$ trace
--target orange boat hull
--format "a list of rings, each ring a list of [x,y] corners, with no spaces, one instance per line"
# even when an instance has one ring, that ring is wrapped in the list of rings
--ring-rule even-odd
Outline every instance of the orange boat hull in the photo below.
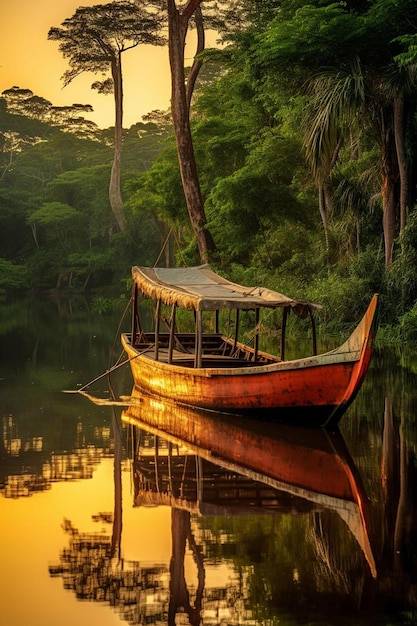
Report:
[[[374,297],[363,319],[346,343],[337,350],[320,355],[298,360],[246,367],[232,368],[194,368],[157,361],[150,355],[140,352],[131,346],[127,335],[122,335],[122,344],[129,358],[135,386],[140,389],[162,397],[173,399],[178,403],[220,412],[263,414],[276,420],[320,426],[334,427],[359,390],[370,361],[375,330],[375,312],[378,299]]]

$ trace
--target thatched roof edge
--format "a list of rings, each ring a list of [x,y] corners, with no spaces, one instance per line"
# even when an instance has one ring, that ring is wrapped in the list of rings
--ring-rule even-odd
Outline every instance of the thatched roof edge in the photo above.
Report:
[[[321,307],[315,304],[300,300],[292,299],[280,293],[261,287],[247,287],[233,283],[215,273],[208,265],[186,268],[152,268],[133,266],[132,271],[132,277],[139,291],[145,296],[154,300],[160,300],[165,304],[170,306],[174,305],[191,310],[252,309],[259,307],[275,308],[290,307],[300,318]]]

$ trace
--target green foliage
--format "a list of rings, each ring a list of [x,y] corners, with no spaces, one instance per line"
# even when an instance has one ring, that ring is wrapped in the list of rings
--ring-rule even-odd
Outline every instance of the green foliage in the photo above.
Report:
[[[408,309],[413,310],[417,297],[417,213],[413,212],[410,216],[408,223],[397,242],[398,252],[394,261],[386,276],[389,297],[388,304],[391,307],[393,315],[400,316],[402,321]]]
[[[395,59],[398,64],[402,66],[406,66],[411,64],[415,64],[417,57],[417,34],[411,35],[406,35],[399,37],[397,41],[404,46],[405,50],[396,56]]]
[[[417,339],[417,304],[413,304],[415,305],[403,315],[399,319],[399,324],[400,336],[402,341],[406,341],[415,342]]]
[[[259,33],[256,42],[260,44],[256,53],[260,61],[267,63],[276,62],[279,58],[282,63],[289,63],[293,58],[311,68],[317,68],[324,62],[329,65],[333,62],[334,58],[341,53],[341,49],[334,45],[335,41],[351,42],[350,46],[353,51],[356,44],[355,34],[358,28],[358,22],[355,13],[347,11],[342,3],[333,3],[322,6],[315,6],[311,4],[304,3],[289,19],[288,13],[278,14],[271,22],[265,33]]]
[[[246,258],[253,262],[275,267],[289,258],[276,241],[285,237],[285,228],[292,224],[306,222],[307,218],[303,205],[298,201],[293,184],[293,178],[299,166],[299,155],[297,142],[265,132],[265,136],[248,147],[244,166],[235,170],[233,174],[219,178],[209,193],[206,204],[210,227],[216,241],[229,263],[236,262],[241,263]]]
[[[415,153],[417,124],[412,66],[399,71],[396,63],[409,64],[413,59],[415,2],[353,0],[347,3],[296,0],[289,2],[243,0],[239,15],[230,13],[230,6],[216,16],[225,47],[203,55],[203,75],[194,95],[191,121],[201,187],[210,228],[217,245],[217,269],[238,282],[263,285],[324,304],[321,328],[351,327],[374,292],[382,293],[384,324],[398,325],[400,336],[413,336],[417,266]],[[168,116],[157,111],[123,132],[122,180],[126,231],[115,235],[108,195],[114,129],[95,134],[95,141],[80,140],[21,112],[23,97],[33,109],[51,105],[29,92],[11,89],[6,98],[16,106],[13,116],[0,98],[0,255],[15,267],[27,268],[27,281],[33,287],[83,289],[114,285],[118,291],[132,264],[198,263],[196,245],[184,199],[175,144]],[[405,147],[409,177],[409,222],[396,244],[393,266],[385,272],[382,227],[384,158],[394,154],[383,150],[384,138],[392,132],[393,98],[400,93],[406,100]],[[74,28],[97,17],[86,7],[64,26]],[[110,61],[99,56],[85,60],[72,71],[85,69],[91,60],[95,69]]]
[[[201,176],[200,175],[201,184],[205,192],[209,194],[211,185],[218,180],[223,178],[232,173],[241,165],[243,165],[247,150],[245,145],[250,139],[250,134],[243,123],[218,117],[212,117],[198,123],[194,130],[194,134],[196,145],[197,159],[200,166]]]
[[[385,291],[385,281],[384,258],[380,247],[368,245],[364,251],[352,258],[346,267],[345,273],[350,276],[355,280],[362,279],[366,281],[370,293],[381,293]]]
[[[57,248],[51,247],[37,250],[32,252],[30,256],[30,263],[27,264],[27,271],[31,288],[39,290],[46,290],[56,288],[59,283],[59,276],[62,265],[60,259],[58,245]]]
[[[48,198],[57,198],[86,215],[88,224],[88,232],[90,237],[106,237],[111,227],[112,219],[108,196],[109,167],[104,165],[86,168],[79,168],[73,171],[67,171],[55,177],[47,186],[45,192]]]
[[[97,140],[99,133],[98,126],[93,122],[82,117],[81,113],[90,113],[94,110],[90,104],[75,104],[58,107],[41,97],[34,95],[31,90],[13,87],[2,92],[2,110],[7,111],[16,119],[12,120],[10,128],[18,128],[17,132],[20,134],[20,140],[24,139],[22,132],[25,128],[30,137],[34,134],[37,141],[44,136],[52,137],[56,134],[54,129],[59,129],[65,133],[69,133],[81,139]]]
[[[71,18],[67,18],[60,27],[53,27],[49,30],[48,39],[59,42],[59,48],[64,57],[69,60],[70,68],[64,74],[64,85],[68,84],[84,71],[103,74],[108,71],[113,63],[120,63],[120,54],[125,51],[140,44],[162,45],[165,40],[154,32],[162,26],[162,21],[156,12],[148,11],[146,7],[137,5],[124,1],[100,4],[90,7],[79,7]]]
[[[35,119],[29,118],[21,114],[12,114],[7,109],[6,101],[2,98],[0,98],[0,136],[5,132],[12,133],[16,133],[29,144],[33,144],[36,142],[36,138],[48,139],[58,135],[60,132],[49,124]]]
[[[107,298],[103,296],[97,296],[92,298],[91,303],[91,309],[101,315],[104,315],[116,311],[121,311],[126,305],[126,301],[123,297],[115,298]]]
[[[306,298],[323,306],[323,309],[320,315],[320,323],[325,326],[326,332],[331,332],[349,329],[352,330],[365,311],[372,295],[366,280],[364,277],[347,276],[342,276],[334,272],[315,280],[306,290]]]
[[[4,290],[9,291],[25,289],[29,287],[27,267],[23,266],[18,266],[0,257],[0,290]]]
[[[112,152],[107,131],[102,132],[102,142],[79,139],[22,115],[6,113],[4,100],[0,99],[0,122],[4,122],[4,141],[0,143],[0,150],[4,165],[0,175],[0,249],[2,256],[16,266],[26,267],[26,280],[30,286],[41,289],[60,288],[78,290],[112,284],[119,290],[121,278],[129,275],[132,263],[154,264],[161,245],[160,236],[155,224],[158,206],[148,208],[145,202],[143,212],[136,214],[126,206],[129,228],[123,237],[112,232],[113,222],[108,196]],[[147,170],[164,145],[167,129],[166,121],[161,127],[153,123],[139,124],[126,132],[125,185],[130,194],[133,189],[128,179],[131,175],[128,170]],[[11,289],[17,283],[8,279],[7,284]],[[8,127],[14,129],[11,136]]]
[[[142,209],[151,212],[155,215],[171,224],[177,224],[179,221],[185,223],[187,218],[187,213],[184,200],[178,163],[175,147],[172,146],[165,149],[156,160],[153,164],[147,175],[138,179],[138,187],[131,199],[130,203],[135,205],[138,210]]]
[[[31,214],[28,220],[29,223],[36,223],[40,225],[48,227],[53,226],[57,228],[61,227],[65,227],[69,225],[74,226],[74,220],[80,217],[80,213],[67,204],[56,202],[50,202],[42,205],[42,207]]]
[[[124,135],[123,143],[122,166],[122,174],[123,184],[132,177],[138,176],[138,172],[146,172],[164,150],[166,147],[166,138],[169,129],[159,128],[154,124],[148,124],[137,124],[131,127]]]

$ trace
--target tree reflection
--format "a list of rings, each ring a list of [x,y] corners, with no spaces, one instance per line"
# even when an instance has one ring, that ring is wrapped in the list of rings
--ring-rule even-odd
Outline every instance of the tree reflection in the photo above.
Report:
[[[0,443],[0,498],[36,498],[41,508],[47,500],[38,495],[54,488],[56,482],[90,480],[103,458],[114,454],[114,507],[109,511],[89,511],[103,532],[83,532],[71,518],[63,522],[65,545],[49,573],[59,577],[74,596],[112,605],[129,624],[175,621],[210,624],[279,623],[339,623],[344,615],[355,624],[417,623],[417,499],[416,351],[391,348],[389,352],[376,352],[360,393],[341,422],[343,433],[370,497],[371,513],[370,533],[378,576],[374,579],[358,542],[338,514],[313,502],[274,490],[271,485],[248,479],[230,468],[211,465],[195,453],[183,458],[173,443],[160,444],[157,457],[154,435],[144,434],[135,453],[138,463],[135,469],[136,506],[155,504],[172,507],[172,550],[164,562],[141,563],[125,559],[122,542],[123,524],[121,472],[126,455],[122,442],[111,435],[111,420],[120,427],[119,416],[89,404],[79,396],[63,396],[61,389],[76,388],[109,366],[108,346],[112,343],[119,313],[112,320],[89,310],[84,302],[77,300],[53,303],[44,298],[2,305],[0,350],[2,357],[0,400],[2,435]],[[224,434],[225,447],[243,440],[237,429],[229,440]],[[170,467],[167,462],[169,445],[177,455]],[[40,511],[46,526],[50,523],[50,510]],[[31,519],[22,517],[22,532],[26,532]],[[222,566],[227,570],[227,581],[217,575]],[[27,555],[15,566],[24,572]],[[130,371],[119,387],[125,393]],[[263,462],[270,458],[263,446]],[[148,446],[147,458],[138,456]],[[243,446],[240,458],[247,460]],[[185,471],[187,482],[179,480]],[[15,503],[6,503],[11,512]]]
[[[406,432],[405,415],[403,411],[399,423],[395,417],[392,396],[385,399],[382,468],[383,507],[381,511],[384,531],[382,537],[381,559],[383,586],[388,589],[394,600],[400,604],[404,602],[413,609],[417,609],[417,469],[415,446],[407,439]]]
[[[168,614],[168,625],[175,625],[175,619],[178,612],[183,611],[188,617],[191,626],[197,626],[201,621],[201,614],[205,577],[203,558],[200,548],[198,547],[191,529],[191,520],[189,511],[172,508],[171,516],[172,544],[172,556],[170,566],[170,598]],[[187,541],[197,567],[198,575],[198,583],[195,602],[191,603],[189,590],[186,581],[184,564],[186,551],[186,545]]]
[[[340,541],[341,530],[339,521],[333,517],[329,517],[328,513],[324,512],[320,514],[315,514],[309,518],[308,532],[316,557],[313,567],[315,583],[314,588],[327,597],[336,594],[339,604],[343,598],[347,605],[360,609],[363,602],[367,601],[364,592],[365,586],[368,579],[366,570],[364,569],[360,553],[352,548],[348,542]]]
[[[122,446],[121,425],[116,414],[115,408],[112,406],[112,427],[114,443],[114,464],[113,468],[114,484],[114,509],[113,528],[111,544],[111,554],[112,558],[117,558],[120,562],[121,558],[121,543],[123,519],[122,510]]]
[[[63,528],[70,537],[68,547],[61,552],[59,565],[49,566],[50,576],[62,577],[64,587],[73,591],[78,599],[104,602],[117,609],[129,623],[136,624],[143,623],[150,615],[163,617],[164,612],[162,608],[167,602],[169,596],[167,578],[167,567],[163,565],[142,566],[137,562],[129,562],[113,558],[111,534],[102,533],[81,533],[78,529],[74,528],[69,520],[64,520]]]
[[[0,492],[4,497],[13,498],[27,497],[50,488],[54,482],[69,481],[91,478],[102,457],[110,454],[110,429],[105,426],[98,426],[88,433],[81,422],[74,425],[69,445],[64,448],[65,444],[63,440],[57,449],[51,451],[51,442],[47,436],[37,436],[28,435],[26,431],[12,415],[7,415],[2,422],[2,440],[0,444]]]
[[[378,578],[373,579],[359,546],[340,518],[331,511],[256,483],[228,468],[223,468],[143,428],[133,428],[133,479],[136,506],[153,505],[171,505],[171,526],[172,548],[170,562],[146,564],[124,560],[121,545],[122,520],[120,468],[121,448],[115,442],[115,507],[112,514],[97,514],[97,520],[113,524],[108,533],[82,533],[65,520],[64,529],[69,538],[68,546],[62,551],[59,564],[50,568],[51,576],[62,576],[65,588],[72,589],[78,598],[109,603],[131,624],[163,621],[171,626],[179,622],[190,625],[220,623],[223,616],[227,616],[227,624],[242,624],[284,618],[292,624],[307,611],[312,624],[338,612],[359,622],[405,606],[412,612],[416,607],[416,550],[415,509],[416,473],[414,449],[408,442],[401,424],[397,426],[391,402],[386,400],[383,446],[381,441],[381,471],[384,499],[381,507],[373,507],[375,529],[384,528],[377,557]],[[207,569],[220,563],[227,563],[231,573],[227,587],[207,585]],[[187,558],[193,558],[197,577],[192,582],[186,564]]]

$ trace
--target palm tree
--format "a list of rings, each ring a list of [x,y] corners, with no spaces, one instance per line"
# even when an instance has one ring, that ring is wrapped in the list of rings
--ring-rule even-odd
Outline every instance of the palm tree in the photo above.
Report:
[[[304,146],[307,159],[310,165],[313,178],[318,188],[319,204],[319,209],[323,225],[327,247],[329,246],[328,235],[328,228],[333,206],[333,191],[331,174],[339,156],[340,150],[349,133],[352,134],[358,114],[365,98],[363,76],[361,72],[359,59],[355,59],[349,71],[329,70],[316,76],[309,82],[307,91],[310,99],[308,104],[304,111],[303,125],[304,135]]]
[[[304,148],[321,197],[325,188],[330,185],[330,178],[342,144],[353,133],[371,129],[379,146],[381,179],[380,183],[383,213],[383,227],[386,268],[392,264],[394,243],[399,222],[401,232],[407,222],[410,173],[405,154],[405,121],[410,114],[410,106],[405,106],[417,83],[417,73],[412,71],[403,72],[393,67],[364,67],[359,57],[355,57],[345,70],[337,69],[327,71],[315,76],[309,83],[310,100],[304,115]],[[325,199],[319,204],[323,223],[326,231],[331,204]]]

